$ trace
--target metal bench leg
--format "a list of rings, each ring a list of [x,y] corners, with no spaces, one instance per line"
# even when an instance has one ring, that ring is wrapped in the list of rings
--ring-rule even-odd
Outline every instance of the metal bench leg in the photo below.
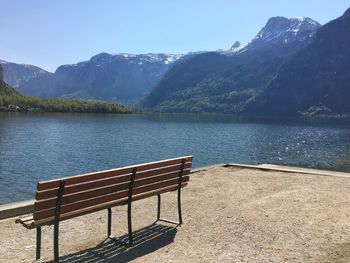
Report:
[[[110,208],[107,209],[108,213],[108,217],[107,230],[107,239],[110,239],[116,243],[121,244],[125,246],[128,246],[129,244],[123,240],[119,238],[115,237],[111,235],[112,216],[112,209]]]
[[[55,263],[59,263],[59,229],[61,204],[63,193],[64,188],[65,184],[65,181],[60,181],[60,184],[57,196],[56,203],[55,215],[54,226],[54,261]]]
[[[108,208],[108,218],[107,233],[107,238],[111,237],[111,230],[112,216],[112,212],[111,208]]]
[[[182,188],[179,188],[178,191],[178,200],[177,199],[178,205],[178,212],[179,220],[178,222],[171,220],[165,219],[160,217],[161,205],[161,195],[159,194],[157,195],[158,199],[157,217],[157,221],[161,221],[178,225],[180,225],[184,222],[182,220],[181,203],[181,191],[179,191]]]
[[[132,203],[132,198],[134,185],[135,175],[136,177],[137,167],[133,168],[132,174],[130,179],[130,183],[128,195],[128,209],[127,213],[128,221],[128,229],[129,241],[129,245],[130,247],[133,246],[133,242],[132,227],[131,207]]]
[[[182,218],[181,203],[181,186],[179,186],[177,195],[178,203],[178,208],[179,224],[181,225],[183,223]]]
[[[57,221],[56,223],[55,221],[54,228],[54,262],[57,263],[59,262],[59,221]]]
[[[36,247],[36,260],[40,259],[41,257],[41,227],[37,227],[36,230],[37,234]]]
[[[132,227],[131,209],[131,202],[129,202],[128,205],[128,229],[129,241],[129,245],[130,247],[133,246],[133,242]]]
[[[157,222],[160,218],[161,206],[161,195],[159,194],[156,196],[158,197],[158,201],[157,214]]]
[[[185,165],[186,160],[184,159],[183,158],[182,163],[181,168],[180,168],[178,184],[177,193],[178,212],[179,222],[177,222],[170,220],[160,218],[160,212],[161,198],[159,193],[158,195],[158,208],[157,217],[157,221],[162,221],[175,224],[180,225],[183,223],[182,217],[181,204],[181,188],[183,173]]]

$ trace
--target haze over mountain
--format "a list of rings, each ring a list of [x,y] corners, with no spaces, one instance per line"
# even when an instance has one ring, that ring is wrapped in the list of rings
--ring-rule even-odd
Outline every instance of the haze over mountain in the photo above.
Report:
[[[132,103],[144,96],[136,105],[138,110],[147,111],[174,112],[196,112],[239,113],[252,115],[279,116],[306,114],[350,114],[350,93],[347,83],[350,83],[350,11],[348,10],[341,17],[322,26],[318,22],[306,17],[291,18],[279,17],[272,17],[249,43],[241,44],[238,40],[227,50],[191,52],[185,55],[151,54],[140,55],[126,54],[113,55],[105,53],[98,54],[89,60],[72,65],[65,65],[58,68],[55,73],[46,72],[37,67],[1,62],[5,70],[5,79],[25,94],[43,97],[80,98],[106,100]]]
[[[17,64],[12,62],[8,62],[3,60],[0,60],[0,65],[2,66],[4,73],[4,81],[13,87],[17,88],[23,83],[33,78],[37,78],[41,75],[50,74],[50,73],[38,67],[32,65],[22,64]]]
[[[33,66],[4,62],[5,72],[5,80],[12,85],[23,94],[40,97],[51,97],[93,99],[111,101],[125,103],[130,103],[134,102],[149,91],[155,85],[170,66],[176,61],[182,57],[182,55],[163,54],[143,54],[139,55],[127,54],[121,54],[113,55],[105,53],[101,53],[93,57],[88,61],[80,62],[76,64],[60,66],[53,74]]]
[[[93,101],[76,100],[56,99],[42,99],[31,97],[24,96],[17,91],[13,88],[8,85],[3,79],[3,70],[0,63],[0,111],[12,111],[31,112],[35,111],[48,112],[68,112],[91,113],[129,113],[132,111],[130,109],[122,105],[115,104],[103,102]]]
[[[5,82],[3,79],[3,69],[1,63],[0,66],[0,97],[3,96],[16,95],[20,95],[14,89],[7,84]],[[1,107],[1,103],[0,101],[0,105]]]
[[[273,114],[288,115],[294,115],[300,112],[311,114],[350,114],[350,24],[350,8],[342,16],[326,24],[319,29],[312,43],[289,58],[282,66],[279,70],[277,75],[271,82],[266,89],[247,105],[245,111],[254,114],[259,113],[265,115]]]
[[[167,112],[216,112],[233,113],[242,111],[247,102],[253,98],[263,90],[287,57],[310,44],[320,26],[319,23],[309,18],[295,18],[273,17],[268,20],[266,25],[262,28],[255,38],[245,46],[237,42],[228,50],[201,54],[175,64],[164,76],[153,90],[138,105],[140,109]]]
[[[156,54],[146,54],[142,55],[124,54],[111,55],[106,53],[99,54],[86,61],[71,65],[60,66],[53,74],[34,66],[11,63],[2,61],[5,73],[5,81],[22,93],[26,95],[45,97],[77,98],[113,101],[130,104],[135,102],[154,88],[174,63],[179,60],[184,61],[206,52],[191,52],[186,55]],[[256,38],[247,45],[236,42],[231,49],[219,53],[230,56],[255,50],[260,50],[267,57],[283,56],[306,44],[310,37],[303,35],[311,33],[313,29],[320,24],[308,18],[288,19],[282,17],[270,18],[266,25],[259,33]],[[283,48],[275,48],[271,45],[282,45],[277,41],[283,41]],[[214,62],[212,66],[214,71],[220,68]],[[277,52],[282,54],[275,54]]]

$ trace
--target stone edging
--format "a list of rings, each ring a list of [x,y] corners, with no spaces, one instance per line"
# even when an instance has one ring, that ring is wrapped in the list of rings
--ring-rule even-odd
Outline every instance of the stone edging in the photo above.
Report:
[[[17,216],[26,214],[33,213],[34,209],[34,200],[28,200],[24,201],[18,202],[8,204],[0,205],[0,220]]]
[[[197,168],[192,170],[191,173],[195,173],[206,170],[211,168],[220,167],[233,167],[253,169],[268,170],[284,172],[297,173],[319,175],[323,176],[346,177],[350,178],[350,173],[337,172],[331,171],[311,169],[305,168],[285,166],[267,164],[251,165],[232,163],[225,164],[219,164],[213,165]],[[33,213],[34,209],[34,200],[27,200],[25,201],[17,202],[8,204],[0,205],[0,220],[18,216]]]

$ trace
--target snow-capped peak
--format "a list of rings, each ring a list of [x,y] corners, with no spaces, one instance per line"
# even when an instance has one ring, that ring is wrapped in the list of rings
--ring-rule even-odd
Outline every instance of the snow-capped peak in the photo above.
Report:
[[[270,43],[276,43],[279,45],[286,45],[295,42],[301,43],[310,39],[314,36],[317,30],[321,25],[317,22],[307,17],[300,17],[288,18],[279,16],[277,17],[273,17],[268,20],[266,24],[250,42],[246,44],[241,44],[238,40],[233,44],[231,48],[225,51],[221,50],[217,50],[220,54],[230,55],[240,54],[249,50],[255,50],[260,47],[267,46],[265,45],[271,46]]]
[[[101,53],[94,56],[88,61],[84,61],[74,64],[69,64],[60,66],[56,71],[60,71],[61,72],[72,67],[78,68],[83,67],[88,63],[93,63],[97,67],[101,67],[114,61],[123,60],[131,64],[136,64],[141,65],[144,63],[154,63],[171,64],[179,59],[185,55],[181,54],[175,54],[157,53],[139,54],[121,53],[113,54],[105,53]]]
[[[158,63],[169,64],[170,64],[181,58],[184,55],[180,54],[176,54],[156,53],[138,54],[134,54],[123,53],[115,55],[117,56],[121,56],[127,59],[131,58],[136,59],[142,62]]]
[[[296,35],[302,32],[309,31],[314,31],[322,25],[315,21],[310,18],[304,17],[289,18],[283,17],[273,17],[268,20],[265,26],[264,26],[253,40],[259,40],[264,42],[268,42],[272,40],[277,38],[284,37],[290,33]]]
[[[237,41],[232,45],[231,49],[234,49],[239,47],[240,45],[241,47],[241,43],[238,41]]]
[[[320,26],[320,24],[316,21],[308,17],[300,16],[302,17],[294,17],[290,18],[292,20],[296,20],[300,22],[305,22],[316,26]]]
[[[181,58],[184,55],[180,54],[176,54],[156,53],[138,54],[122,53],[115,54],[101,53],[91,58],[90,61],[92,61],[99,65],[101,65],[107,62],[112,61],[116,59],[130,60],[130,62],[133,62],[141,65],[143,62],[156,63],[170,64]]]
[[[238,52],[244,48],[247,44],[242,44],[238,41],[236,41],[228,51],[231,52]]]
[[[227,50],[220,49],[215,52],[217,52],[224,55],[233,55],[241,51],[247,44],[242,44],[238,41],[235,41],[233,45]]]

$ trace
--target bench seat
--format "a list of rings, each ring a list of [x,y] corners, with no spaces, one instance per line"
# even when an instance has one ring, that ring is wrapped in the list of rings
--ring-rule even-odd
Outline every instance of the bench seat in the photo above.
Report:
[[[178,201],[178,213],[179,219],[178,224],[182,224],[181,203],[181,188],[185,187],[189,181],[189,176],[193,158],[192,156],[186,156],[177,158],[148,163],[92,173],[39,182],[36,191],[33,215],[16,219],[16,222],[21,224],[28,229],[37,229],[37,259],[40,259],[41,233],[41,227],[47,225],[54,225],[54,248],[55,262],[59,262],[58,243],[59,222],[69,219],[106,209],[108,210],[108,216],[107,237],[111,236],[111,223],[112,213],[111,208],[115,206],[128,205],[128,220],[129,246],[133,245],[131,217],[131,203],[135,201],[153,196],[158,196],[158,201],[157,220],[161,220],[169,222],[175,221],[160,219],[161,194],[173,191],[177,191]]]

